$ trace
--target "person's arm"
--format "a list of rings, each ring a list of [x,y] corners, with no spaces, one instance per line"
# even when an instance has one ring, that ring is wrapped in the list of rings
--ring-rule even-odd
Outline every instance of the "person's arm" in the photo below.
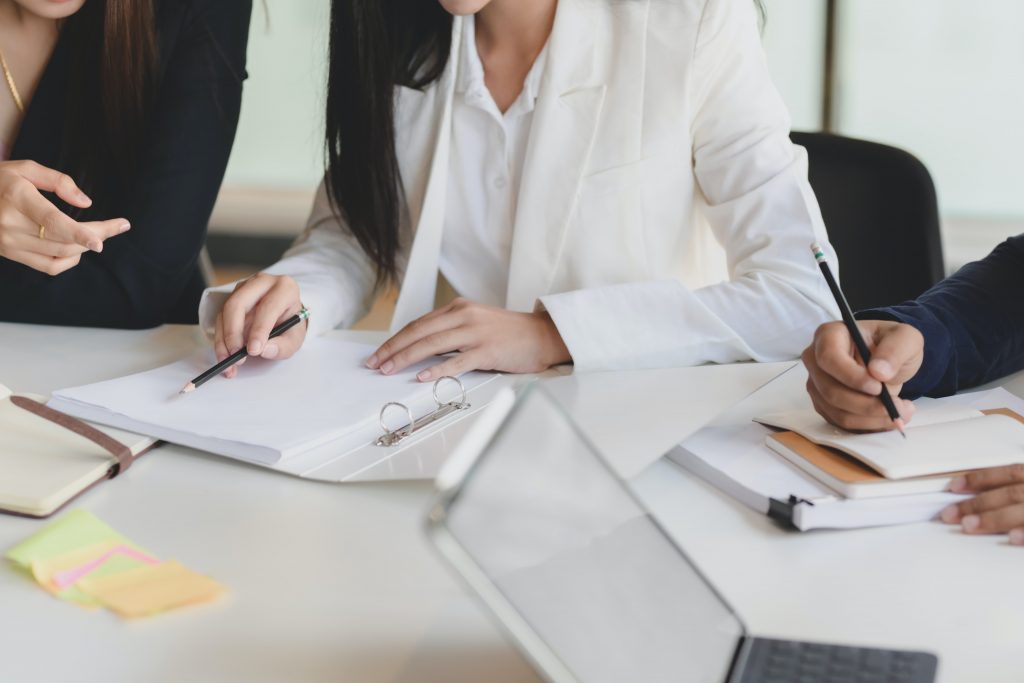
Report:
[[[789,116],[770,79],[758,31],[755,4],[747,0],[708,0],[700,26],[693,69],[692,164],[707,206],[704,212],[719,242],[726,248],[731,280],[694,290],[677,281],[632,283],[544,296],[540,301],[553,320],[578,369],[613,369],[752,360],[768,361],[796,357],[819,323],[838,317],[835,305],[808,249],[815,240],[825,246],[831,262],[836,262],[827,238],[816,200],[808,183],[806,153],[789,141]]]
[[[920,369],[903,387],[902,396],[912,398],[923,395],[942,396],[997,379],[1024,368],[1024,234],[1005,241],[983,260],[969,264],[915,300],[891,307],[860,312],[857,318],[898,321],[916,327],[924,337],[924,357]]]
[[[35,305],[50,312],[47,321],[54,324],[141,328],[163,324],[193,276],[232,145],[240,109],[251,0],[197,0],[189,2],[158,4],[158,21],[181,22],[161,32],[162,50],[169,50],[146,124],[136,173],[119,184],[114,204],[131,223],[131,231],[106,243],[103,255],[86,253],[76,267],[60,275],[52,287],[39,287],[25,294],[41,298]],[[70,295],[81,298],[83,291],[95,305],[66,306]]]
[[[307,224],[303,233],[285,253],[280,261],[265,269],[260,275],[293,280],[301,293],[301,303],[312,312],[308,323],[308,333],[315,336],[339,326],[351,326],[369,310],[375,294],[375,270],[354,236],[335,212],[328,199],[325,182],[320,182]],[[244,281],[207,289],[203,294],[199,309],[199,322],[208,337],[214,339],[216,320],[230,294],[242,285]]]

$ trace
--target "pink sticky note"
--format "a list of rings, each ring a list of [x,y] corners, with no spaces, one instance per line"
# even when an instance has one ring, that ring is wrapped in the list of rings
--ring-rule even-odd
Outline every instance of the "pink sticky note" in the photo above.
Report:
[[[129,546],[121,545],[113,548],[96,558],[77,567],[57,573],[52,578],[53,583],[58,589],[63,589],[73,584],[99,567],[114,555],[122,555],[149,565],[157,565],[159,561]]]

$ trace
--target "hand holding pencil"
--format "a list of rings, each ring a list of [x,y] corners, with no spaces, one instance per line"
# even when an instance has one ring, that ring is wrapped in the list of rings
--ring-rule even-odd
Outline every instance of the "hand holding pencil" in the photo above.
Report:
[[[184,394],[191,393],[203,384],[219,374],[226,371],[249,356],[246,346],[237,351],[186,383],[179,393]],[[269,334],[269,339],[273,339],[284,334],[297,325],[307,320],[310,314],[304,306],[300,311],[291,317],[274,327]]]
[[[905,421],[914,413],[913,403],[898,398],[902,385],[917,372],[923,358],[923,337],[915,328],[900,323],[881,320],[856,321],[847,301],[830,270],[822,249],[815,243],[812,250],[843,317],[843,322],[829,323],[818,328],[813,344],[804,351],[802,358],[809,372],[808,390],[817,411],[830,422],[851,431],[875,431],[896,428],[905,436]]]

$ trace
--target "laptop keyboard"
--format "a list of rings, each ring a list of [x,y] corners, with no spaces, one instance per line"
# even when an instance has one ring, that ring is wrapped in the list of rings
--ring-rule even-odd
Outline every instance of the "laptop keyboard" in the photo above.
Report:
[[[933,683],[938,661],[933,654],[909,652],[754,638],[741,683]]]

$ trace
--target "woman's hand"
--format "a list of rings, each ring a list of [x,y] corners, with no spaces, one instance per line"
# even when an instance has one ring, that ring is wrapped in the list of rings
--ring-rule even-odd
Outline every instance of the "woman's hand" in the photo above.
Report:
[[[940,515],[941,520],[949,524],[960,524],[964,532],[970,534],[986,534],[1009,533],[1009,543],[1016,545],[1024,545],[1024,463],[985,469],[969,473],[965,477],[956,477],[949,487],[950,491],[961,493],[978,493],[974,498],[949,506]]]
[[[260,273],[239,283],[226,301],[216,320],[215,333],[215,348],[218,362],[245,346],[250,356],[260,356],[267,359],[284,359],[293,355],[301,346],[304,341],[308,323],[295,325],[284,334],[270,340],[269,335],[274,327],[299,312],[302,306],[298,284],[289,276],[276,276]],[[235,376],[244,359],[224,372],[224,376],[230,378]]]
[[[56,275],[77,265],[82,253],[88,250],[101,252],[104,240],[129,230],[129,222],[123,218],[91,222],[77,222],[65,214],[40,194],[39,190],[53,192],[74,207],[87,208],[92,202],[66,174],[44,167],[32,161],[0,161],[0,255],[6,258],[50,275]]]
[[[808,372],[807,390],[818,413],[831,423],[850,431],[878,431],[892,429],[894,425],[878,397],[884,381],[900,414],[907,421],[914,413],[914,404],[898,397],[904,383],[916,374],[923,360],[924,340],[920,332],[912,326],[890,321],[866,320],[857,322],[871,353],[871,361],[866,369],[856,354],[852,338],[843,323],[835,322],[819,326],[812,344],[801,355]]]
[[[391,374],[433,356],[454,352],[459,353],[419,373],[417,379],[424,382],[448,375],[454,376],[473,370],[493,370],[515,373],[540,372],[554,365],[571,361],[571,355],[548,313],[520,313],[458,299],[452,303],[410,323],[380,347],[367,362],[367,367]]]

